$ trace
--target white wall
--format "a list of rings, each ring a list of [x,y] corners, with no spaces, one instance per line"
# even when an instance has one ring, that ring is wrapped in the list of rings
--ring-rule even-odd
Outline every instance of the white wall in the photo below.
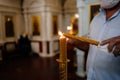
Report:
[[[67,26],[70,26],[71,22],[70,24],[71,20],[71,19],[77,12],[78,14],[78,10],[76,4],[77,6],[77,1],[75,0],[66,0],[65,4],[64,5],[64,11],[63,24],[64,28],[63,26],[64,32],[67,32]]]
[[[4,42],[9,41],[15,41],[19,35],[20,35],[22,30],[21,31],[22,28],[20,27],[23,27],[22,22],[21,7],[20,0],[0,0],[0,23],[1,21],[0,28],[0,39],[4,41]],[[6,37],[5,36],[5,23],[4,25],[5,21],[4,23],[5,20],[4,19],[6,15],[9,16],[13,16],[14,20],[13,23],[14,21],[14,28],[15,36],[10,38]]]
[[[33,50],[39,54],[41,56],[46,57],[50,57],[55,55],[57,53],[54,50],[56,46],[53,45],[55,41],[59,39],[59,36],[57,35],[53,35],[53,26],[52,22],[53,24],[52,18],[53,20],[53,16],[57,16],[58,18],[58,29],[62,28],[62,18],[61,13],[62,15],[61,9],[61,5],[59,1],[60,0],[28,0],[30,1],[26,0],[24,2],[24,7],[23,5],[24,11],[25,27],[25,32],[29,32],[30,37],[33,42],[32,45],[33,48],[34,46]],[[36,36],[32,35],[32,27],[33,29],[32,22],[32,16],[39,16],[40,18],[40,32],[41,34]],[[42,43],[42,51],[39,50],[39,47],[41,47],[39,44],[40,44],[40,41]],[[49,48],[49,51],[47,51],[48,49]],[[49,46],[48,45],[49,43]]]

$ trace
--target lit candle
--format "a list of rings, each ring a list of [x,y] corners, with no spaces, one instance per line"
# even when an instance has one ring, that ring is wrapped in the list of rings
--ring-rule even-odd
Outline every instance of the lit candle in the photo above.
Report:
[[[61,33],[63,32],[59,32],[60,36],[60,60],[64,62],[65,61],[66,63],[67,57],[67,46],[66,37]]]

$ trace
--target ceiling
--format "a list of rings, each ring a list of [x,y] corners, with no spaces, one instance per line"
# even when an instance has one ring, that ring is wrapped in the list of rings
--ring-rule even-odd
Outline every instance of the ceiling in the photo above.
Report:
[[[67,0],[60,0],[61,4],[61,6],[65,6],[64,5]],[[22,5],[24,0],[21,0],[21,5]]]

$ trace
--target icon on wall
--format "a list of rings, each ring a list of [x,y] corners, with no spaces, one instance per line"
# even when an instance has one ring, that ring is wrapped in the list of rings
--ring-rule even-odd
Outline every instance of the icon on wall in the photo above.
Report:
[[[33,36],[37,36],[40,35],[40,17],[38,16],[32,16],[32,32]]]
[[[14,35],[14,21],[13,23],[14,19],[13,21],[13,16],[6,16],[4,17],[5,21],[5,36],[8,37],[14,37],[15,33]]]
[[[53,31],[53,35],[58,35],[58,16],[54,15],[52,18]]]
[[[93,17],[97,15],[99,13],[100,5],[101,4],[91,4],[90,7],[90,23],[92,21]]]

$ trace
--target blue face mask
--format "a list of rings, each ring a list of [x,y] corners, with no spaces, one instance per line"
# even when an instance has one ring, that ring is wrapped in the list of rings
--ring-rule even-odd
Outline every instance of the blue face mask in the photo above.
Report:
[[[108,9],[112,8],[118,4],[120,0],[100,0],[101,7],[105,9]]]

